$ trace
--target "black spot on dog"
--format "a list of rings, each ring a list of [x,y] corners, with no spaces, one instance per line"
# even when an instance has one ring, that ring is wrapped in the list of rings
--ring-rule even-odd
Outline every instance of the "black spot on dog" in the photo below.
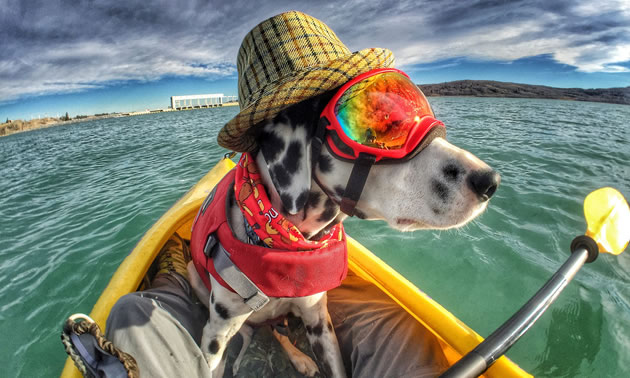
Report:
[[[462,171],[458,165],[453,163],[450,163],[443,167],[442,171],[446,179],[450,181],[456,181],[460,176],[462,172]]]
[[[432,207],[432,212],[436,215],[441,215],[443,213],[442,210],[441,210],[436,207]]]
[[[303,219],[307,218],[311,209],[316,209],[319,204],[321,199],[321,195],[320,192],[315,191],[312,191],[308,192],[308,197],[306,202],[304,205]]]
[[[281,164],[277,164],[272,166],[270,170],[270,174],[276,186],[276,189],[280,189],[289,186],[291,181],[291,177]]]
[[[291,207],[293,204],[293,198],[291,195],[291,194],[284,192],[286,193],[279,193],[283,206],[282,212],[285,212],[286,208]]]
[[[286,124],[292,126],[294,129],[294,127],[291,122],[286,110],[284,110],[277,114],[273,119],[273,124]]]
[[[215,305],[215,309],[218,315],[223,319],[228,319],[229,315],[229,313],[226,307],[219,303],[216,303]]]
[[[314,353],[318,359],[319,361],[323,361],[323,354],[324,350],[322,344],[318,341],[317,341],[312,344],[312,348]]]
[[[301,116],[303,116],[299,110],[302,104],[298,103],[284,110],[277,115],[274,119],[274,123],[279,124],[285,124],[291,127],[294,132],[298,127],[302,126],[301,122],[302,122]]]
[[[285,142],[273,132],[268,132],[263,130],[259,136],[260,144],[264,158],[269,163],[275,162],[280,153],[284,150],[285,146]]]
[[[298,171],[303,155],[302,151],[303,147],[301,142],[297,141],[292,141],[289,145],[285,156],[283,159],[282,163],[286,170],[287,174],[294,175]]]
[[[320,366],[322,375],[326,377],[331,377],[333,376],[331,367],[324,355],[324,350],[322,345],[318,340],[312,344],[312,350],[315,355]]]
[[[432,180],[431,184],[433,192],[445,203],[448,199],[450,194],[447,186],[441,182],[437,180]]]
[[[214,296],[213,292],[211,292],[210,297],[210,302],[213,303],[214,303]]]
[[[309,196],[309,191],[307,190],[305,190],[296,198],[295,203],[295,207],[296,209],[300,209],[304,207],[307,202],[307,200]]]
[[[330,321],[327,323],[327,327],[330,332],[334,331],[333,330],[333,326],[331,322]]]
[[[308,325],[305,326],[306,331],[308,334],[312,334],[312,327]]]
[[[219,350],[220,346],[219,342],[215,339],[214,339],[210,342],[209,347],[209,352],[213,354],[216,354]]]
[[[331,157],[327,155],[320,155],[319,159],[318,160],[319,168],[322,173],[328,173],[332,171],[333,166]]]
[[[319,324],[314,327],[313,326],[312,333],[316,336],[321,336],[321,335],[323,331],[323,324],[320,322]]]
[[[316,191],[311,191],[308,198],[307,202],[305,206],[308,208],[315,208],[319,205],[321,198],[321,193]]]
[[[317,220],[319,222],[327,222],[333,219],[337,215],[338,211],[338,206],[329,198],[328,198],[325,203],[325,209],[320,215]]]

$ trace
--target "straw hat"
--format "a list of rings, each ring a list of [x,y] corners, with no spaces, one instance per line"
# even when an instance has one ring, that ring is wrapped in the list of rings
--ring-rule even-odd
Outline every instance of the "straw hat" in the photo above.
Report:
[[[253,128],[264,120],[270,120],[282,110],[292,105],[337,87],[360,74],[376,68],[392,67],[394,63],[393,53],[387,49],[371,48],[352,53],[338,38],[332,30],[319,20],[300,12],[290,11],[273,17],[264,21],[255,27],[246,35],[238,52],[237,62],[240,112],[221,129],[218,135],[218,143],[225,148],[240,152],[251,152],[257,149]]]

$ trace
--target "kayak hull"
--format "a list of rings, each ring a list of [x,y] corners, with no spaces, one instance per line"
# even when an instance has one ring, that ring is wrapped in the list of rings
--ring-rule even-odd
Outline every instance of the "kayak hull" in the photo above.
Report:
[[[203,201],[219,181],[235,165],[230,159],[223,159],[161,217],[146,233],[128,256],[124,259],[92,309],[90,316],[104,332],[107,318],[112,307],[121,296],[138,290],[145,275],[161,248],[174,232],[189,240],[192,223]],[[355,240],[348,236],[348,269],[376,286],[389,296],[429,330],[436,335],[447,359],[452,364],[483,341],[482,337],[367,249]],[[532,377],[505,356],[499,359],[483,376],[489,377]],[[61,376],[66,378],[82,376],[68,358]]]

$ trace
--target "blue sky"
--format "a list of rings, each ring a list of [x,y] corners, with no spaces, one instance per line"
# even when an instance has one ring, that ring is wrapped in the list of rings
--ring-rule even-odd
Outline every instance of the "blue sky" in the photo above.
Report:
[[[562,87],[603,88],[630,86],[630,1],[624,0],[465,1],[455,0],[429,1],[321,1],[311,0],[255,2],[245,1],[116,1],[0,0],[0,120],[62,115],[67,111],[70,115],[163,108],[169,106],[169,96],[205,93],[237,94],[236,54],[243,36],[255,25],[266,18],[291,9],[303,11],[327,23],[352,51],[370,47],[387,47],[395,53],[398,67],[408,72],[416,83],[432,83],[468,79],[494,80]]]

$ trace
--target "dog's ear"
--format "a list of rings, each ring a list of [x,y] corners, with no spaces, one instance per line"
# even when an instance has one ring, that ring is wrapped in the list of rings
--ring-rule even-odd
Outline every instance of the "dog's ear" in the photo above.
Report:
[[[306,204],[311,185],[311,136],[310,125],[300,120],[292,119],[286,111],[281,113],[265,125],[258,137],[258,142],[274,186],[280,197],[285,211],[291,214],[297,214]]]
[[[279,113],[273,120],[266,123],[257,137],[258,144],[265,160],[272,181],[281,199],[285,211],[292,215],[296,214],[305,207],[310,191],[312,179],[312,158],[311,143],[323,109],[338,89],[333,89],[319,95],[293,105]]]

